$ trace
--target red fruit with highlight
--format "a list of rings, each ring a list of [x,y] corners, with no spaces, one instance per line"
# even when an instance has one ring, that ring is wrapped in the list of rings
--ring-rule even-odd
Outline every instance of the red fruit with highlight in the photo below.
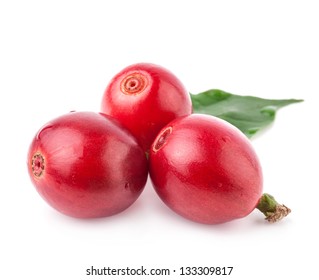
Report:
[[[171,121],[178,117],[188,115],[192,113],[192,106],[190,96],[184,86],[176,76],[166,69],[160,66],[148,63],[139,63],[127,67],[117,74],[108,85],[104,93],[101,106],[101,112],[105,113],[119,120],[137,139],[144,150],[148,151],[151,144],[162,127]]]
[[[156,191],[165,204],[177,213],[190,220],[201,223],[210,224],[222,223],[247,216],[256,206],[262,194],[263,177],[261,167],[257,156],[249,140],[236,128],[227,122],[211,116],[198,114],[194,114],[189,116],[180,118],[172,122],[162,129],[152,145],[150,152],[150,174],[152,182]]]
[[[34,186],[47,203],[57,210],[67,215],[80,218],[91,218],[108,216],[116,214],[129,207],[140,195],[146,183],[148,171],[148,166],[144,151],[140,147],[134,137],[116,121],[106,115],[90,112],[72,112],[52,120],[41,128],[34,138],[30,146],[27,161],[29,174]]]

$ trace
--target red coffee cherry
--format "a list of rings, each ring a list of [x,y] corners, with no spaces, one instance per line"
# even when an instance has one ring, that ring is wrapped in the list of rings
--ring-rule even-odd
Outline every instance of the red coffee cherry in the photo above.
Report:
[[[109,216],[121,212],[132,204],[141,193],[146,183],[148,171],[147,160],[144,152],[130,133],[109,116],[91,112],[73,112],[57,118],[49,122],[41,128],[34,138],[30,146],[27,161],[29,175],[36,189],[46,202],[57,210],[67,215],[80,218],[91,218]]]
[[[263,179],[260,163],[249,139],[236,128],[227,122],[211,116],[198,114],[194,114],[174,120],[162,129],[155,140],[150,150],[150,175],[154,188],[164,203],[174,211],[186,218],[199,223],[212,224],[222,223],[247,216],[256,206],[262,194]]]
[[[152,143],[160,129],[175,118],[191,114],[192,110],[192,106],[190,97],[184,86],[176,76],[166,69],[160,66],[148,63],[139,63],[127,67],[118,73],[111,81],[108,85],[104,93],[101,106],[101,112],[109,115],[120,121],[137,139],[144,150],[148,151]]]

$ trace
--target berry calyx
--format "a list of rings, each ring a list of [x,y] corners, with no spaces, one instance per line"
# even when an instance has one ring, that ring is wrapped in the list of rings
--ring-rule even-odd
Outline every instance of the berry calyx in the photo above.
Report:
[[[133,73],[124,78],[121,83],[121,89],[124,94],[138,94],[142,92],[146,87],[148,83],[147,77],[144,75],[140,73]]]
[[[153,146],[153,152],[155,152],[155,153],[162,148],[165,144],[168,137],[172,132],[172,127],[167,127],[166,129],[159,134],[154,142],[155,144]]]
[[[33,174],[35,177],[39,177],[43,174],[45,165],[44,157],[39,153],[35,153],[33,157],[32,156],[31,166]]]

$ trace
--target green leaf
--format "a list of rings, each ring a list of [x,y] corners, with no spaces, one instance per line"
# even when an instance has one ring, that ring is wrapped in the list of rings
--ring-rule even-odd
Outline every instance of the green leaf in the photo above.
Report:
[[[267,126],[274,121],[276,113],[278,109],[293,103],[301,102],[304,100],[290,99],[264,99],[252,96],[244,96],[231,94],[221,90],[213,89],[197,94],[191,94],[191,96],[193,107],[193,112],[207,114],[215,116],[225,120],[229,122],[241,130],[247,137],[251,138],[254,134]]]

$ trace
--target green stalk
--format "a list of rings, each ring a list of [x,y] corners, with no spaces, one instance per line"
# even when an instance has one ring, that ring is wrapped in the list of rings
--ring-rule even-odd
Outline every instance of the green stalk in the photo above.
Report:
[[[282,219],[288,215],[291,211],[289,208],[282,204],[279,204],[274,198],[274,197],[266,193],[264,193],[260,199],[260,200],[256,208],[262,212],[266,217],[265,219],[269,222],[272,223],[276,222]]]

